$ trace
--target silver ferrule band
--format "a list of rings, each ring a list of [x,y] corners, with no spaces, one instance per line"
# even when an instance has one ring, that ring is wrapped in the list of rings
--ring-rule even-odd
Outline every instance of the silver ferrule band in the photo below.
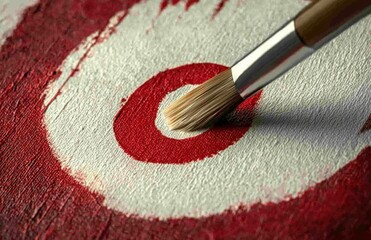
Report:
[[[231,68],[232,75],[235,83],[236,88],[242,97],[246,98],[260,89],[281,75],[307,57],[315,51],[314,49],[304,45],[298,36],[295,29],[294,21],[290,21],[260,45],[235,63]]]

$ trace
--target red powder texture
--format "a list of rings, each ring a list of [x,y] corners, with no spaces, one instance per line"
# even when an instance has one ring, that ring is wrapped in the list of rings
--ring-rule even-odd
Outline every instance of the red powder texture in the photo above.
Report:
[[[0,50],[0,217],[0,233],[3,239],[37,238],[80,239],[317,239],[369,239],[371,232],[371,147],[367,147],[352,161],[330,178],[316,185],[296,198],[278,203],[255,204],[248,209],[241,207],[236,211],[227,211],[220,214],[198,219],[186,218],[163,221],[155,219],[144,219],[108,209],[102,205],[104,197],[87,190],[62,169],[49,146],[42,120],[43,93],[48,83],[59,76],[58,67],[67,56],[89,35],[96,31],[100,31],[107,25],[109,18],[121,10],[128,10],[137,1],[105,1],[101,0],[69,1],[42,0],[39,4],[27,10],[22,21]]]
[[[200,84],[227,68],[223,66],[214,64],[190,64],[162,72],[157,75],[146,82],[133,93],[124,105],[116,117],[114,124],[114,130],[117,140],[122,148],[135,159],[146,162],[161,163],[174,163],[176,164],[185,163],[210,157],[225,149],[240,139],[247,131],[252,124],[253,111],[260,96],[260,92],[253,97],[246,100],[234,114],[238,114],[246,116],[246,112],[250,112],[250,117],[244,121],[239,121],[237,126],[232,121],[213,127],[202,134],[194,137],[180,140],[173,139],[162,135],[155,125],[155,121],[160,103],[167,94],[187,84]],[[142,113],[146,113],[144,118]],[[234,117],[240,120],[240,117]]]

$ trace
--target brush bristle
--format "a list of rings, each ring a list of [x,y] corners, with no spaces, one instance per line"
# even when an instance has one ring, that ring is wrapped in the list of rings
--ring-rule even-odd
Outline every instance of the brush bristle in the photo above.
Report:
[[[229,69],[222,72],[173,102],[170,106],[166,108],[164,114],[168,125],[172,130],[192,131],[204,128],[209,126],[218,118],[223,115],[234,106],[235,106],[244,100],[242,98],[237,91],[233,80],[231,70]]]

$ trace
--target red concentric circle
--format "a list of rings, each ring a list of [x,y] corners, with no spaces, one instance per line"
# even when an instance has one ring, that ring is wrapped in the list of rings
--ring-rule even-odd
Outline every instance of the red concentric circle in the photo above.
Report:
[[[150,79],[138,88],[128,99],[124,104],[117,116],[114,123],[114,130],[118,141],[123,150],[137,160],[147,162],[180,164],[203,159],[212,156],[225,149],[240,139],[248,130],[251,125],[253,112],[260,97],[260,93],[245,101],[239,108],[239,112],[246,111],[250,112],[249,119],[242,124],[236,125],[226,122],[213,127],[205,132],[197,136],[185,139],[173,139],[165,136],[156,128],[155,121],[158,111],[159,104],[167,94],[179,88],[188,84],[200,84],[220,72],[227,68],[220,65],[208,63],[202,64],[191,64],[167,70],[158,74]]]

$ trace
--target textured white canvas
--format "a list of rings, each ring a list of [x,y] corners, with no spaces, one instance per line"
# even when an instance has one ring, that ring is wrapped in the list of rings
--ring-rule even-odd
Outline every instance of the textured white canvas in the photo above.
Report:
[[[368,16],[285,75],[264,89],[252,127],[239,141],[216,155],[202,160],[179,165],[146,163],[132,159],[117,143],[113,129],[113,121],[122,104],[121,100],[128,97],[151,77],[164,70],[190,63],[212,62],[228,66],[269,35],[307,4],[307,1],[289,0],[262,0],[238,1],[230,0],[215,18],[211,17],[218,1],[201,1],[185,12],[182,4],[168,7],[158,16],[160,1],[152,0],[137,5],[131,9],[129,14],[117,27],[116,32],[101,43],[94,45],[75,76],[68,78],[71,72],[94,40],[93,35],[67,58],[61,69],[63,74],[45,92],[45,106],[48,106],[44,120],[50,144],[64,169],[91,190],[101,193],[105,198],[105,205],[128,214],[165,219],[186,216],[199,217],[222,212],[242,204],[248,206],[256,202],[283,201],[289,196],[297,196],[306,189],[334,174],[337,170],[356,157],[363,148],[371,143],[371,133],[358,134],[371,112],[370,28],[371,21]],[[160,105],[155,123],[164,136],[177,139],[186,139],[201,133],[187,134],[169,131],[164,123],[161,112],[167,104],[188,90],[189,85],[167,95]],[[115,16],[111,24],[118,22]]]

